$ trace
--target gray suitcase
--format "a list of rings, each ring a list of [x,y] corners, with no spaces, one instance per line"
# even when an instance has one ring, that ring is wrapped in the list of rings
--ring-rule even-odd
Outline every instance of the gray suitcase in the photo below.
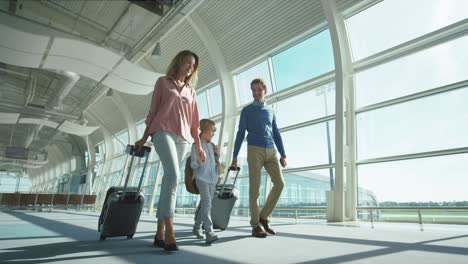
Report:
[[[223,184],[218,184],[216,187],[216,191],[212,201],[211,217],[212,219],[214,229],[218,229],[225,230],[229,223],[231,213],[235,204],[238,199],[238,192],[235,185],[240,169],[239,167],[235,168],[229,168]],[[231,171],[235,171],[234,179],[232,184],[227,184],[228,179]]]
[[[144,195],[140,190],[151,148],[147,147],[143,147],[139,152],[136,152],[134,146],[128,145],[126,152],[132,157],[128,166],[128,172],[126,177],[124,186],[114,186],[109,188],[106,194],[98,224],[98,230],[100,233],[100,240],[104,240],[109,237],[125,236],[129,239],[133,238],[136,231],[137,226],[144,203]],[[127,187],[128,182],[135,156],[142,158],[145,157],[145,161],[143,167],[138,187]]]

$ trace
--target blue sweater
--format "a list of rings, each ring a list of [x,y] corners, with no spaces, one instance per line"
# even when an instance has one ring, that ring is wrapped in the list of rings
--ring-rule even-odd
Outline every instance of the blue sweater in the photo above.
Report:
[[[254,102],[244,107],[241,112],[238,130],[236,137],[233,155],[237,159],[242,144],[245,137],[246,129],[248,133],[247,138],[248,145],[250,145],[268,148],[276,146],[281,156],[285,156],[285,153],[281,136],[276,123],[276,118],[273,110],[264,104],[254,101]]]

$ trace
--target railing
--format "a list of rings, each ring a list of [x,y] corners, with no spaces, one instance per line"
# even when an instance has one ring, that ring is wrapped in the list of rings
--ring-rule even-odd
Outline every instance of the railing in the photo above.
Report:
[[[67,209],[71,207],[75,207],[76,209],[80,209],[84,207],[94,207],[96,199],[96,195],[73,194],[49,193],[0,193],[0,206],[12,209],[32,208],[34,210],[42,210],[42,208],[52,209],[55,208],[63,208]]]
[[[408,214],[396,214],[392,215],[390,214],[386,215],[381,212],[383,211],[392,211],[396,212],[400,211],[400,213],[415,212],[415,217],[417,213],[417,221],[420,226],[420,230],[423,231],[424,230],[423,223],[423,212],[432,211],[448,211],[444,214],[426,214],[425,217],[430,218],[437,219],[440,221],[434,221],[432,222],[451,224],[468,224],[468,207],[415,207],[409,206],[411,207],[357,207],[358,213],[361,211],[360,216],[366,216],[366,210],[368,213],[369,220],[371,223],[371,227],[374,228],[374,224],[375,220],[379,220],[383,217],[390,218],[386,221],[391,222],[412,222],[410,218],[414,215]],[[450,212],[457,212],[457,214],[446,214]],[[460,213],[465,212],[467,213]]]
[[[296,223],[300,219],[326,219],[326,206],[316,206],[314,207],[291,207],[293,208],[279,207],[275,208],[272,213],[272,217],[292,218],[296,220]],[[250,209],[247,207],[234,207],[231,214],[233,216],[241,216],[250,217]],[[195,207],[177,207],[175,212],[184,215],[189,214],[193,215],[197,208]]]

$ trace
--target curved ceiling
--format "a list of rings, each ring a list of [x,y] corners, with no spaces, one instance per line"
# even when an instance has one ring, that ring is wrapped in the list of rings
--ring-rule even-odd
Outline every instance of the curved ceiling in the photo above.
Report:
[[[117,104],[104,95],[111,87],[122,99],[134,120],[141,120],[146,116],[151,98],[147,94],[152,91],[155,80],[164,73],[172,57],[180,50],[191,49],[201,57],[198,87],[204,87],[218,81],[217,72],[208,51],[200,37],[185,18],[193,12],[202,19],[222,52],[227,69],[234,73],[258,62],[274,54],[317,31],[326,28],[326,22],[320,1],[300,0],[289,1],[279,0],[180,0],[161,17],[125,0],[64,1],[60,0],[44,0],[38,1],[17,0],[0,2],[0,31],[5,38],[0,38],[0,112],[21,114],[19,118],[39,118],[61,124],[67,121],[75,125],[87,113],[95,117],[86,125],[102,127],[114,134],[127,127]],[[10,146],[33,136],[33,146],[43,150],[56,143],[56,138],[80,145],[56,130],[46,126],[38,130],[37,124],[0,124],[0,147]],[[50,69],[71,71],[80,74],[80,78],[63,100],[65,105],[62,110],[51,107],[55,96],[63,96],[61,84],[64,76]],[[350,13],[357,8],[379,0],[336,0],[341,13]],[[98,130],[91,134],[91,140],[95,143],[103,140],[102,131]],[[158,56],[152,55],[152,49],[159,41],[162,53]]]

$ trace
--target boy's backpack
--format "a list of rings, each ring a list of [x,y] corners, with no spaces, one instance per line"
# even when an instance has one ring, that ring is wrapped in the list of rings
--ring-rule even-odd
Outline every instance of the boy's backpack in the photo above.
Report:
[[[199,191],[197,185],[196,187],[195,178],[195,172],[191,167],[190,162],[191,164],[191,156],[189,156],[186,161],[185,168],[185,184],[186,190],[190,193],[195,194],[199,194]]]

